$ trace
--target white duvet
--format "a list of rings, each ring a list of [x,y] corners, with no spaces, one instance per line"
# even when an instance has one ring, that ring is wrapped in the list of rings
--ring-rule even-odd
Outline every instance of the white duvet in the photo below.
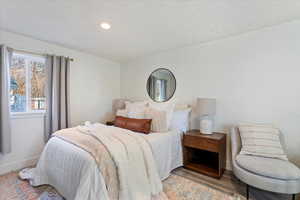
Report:
[[[84,200],[107,200],[109,199],[105,182],[103,177],[100,172],[94,159],[90,154],[80,148],[61,139],[53,136],[48,142],[38,163],[38,167],[30,171],[31,174],[26,174],[27,177],[22,177],[29,179],[31,184],[35,186],[39,185],[48,184],[56,188],[60,194],[68,200]],[[177,131],[171,131],[166,133],[154,133],[147,135],[136,133],[138,137],[142,136],[150,145],[154,158],[157,170],[161,180],[167,178],[172,170],[182,165],[181,134]],[[137,187],[138,190],[149,190],[146,188],[139,188],[133,184],[133,187]],[[134,173],[134,170],[129,170],[128,173]],[[152,191],[156,189],[158,188],[151,188]]]

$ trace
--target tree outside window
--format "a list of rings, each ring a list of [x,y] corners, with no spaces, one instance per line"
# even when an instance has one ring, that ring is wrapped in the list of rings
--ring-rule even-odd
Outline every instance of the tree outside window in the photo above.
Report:
[[[11,112],[15,113],[26,112],[41,112],[45,111],[46,107],[45,100],[46,102],[45,91],[46,82],[45,67],[45,58],[36,56],[28,55],[25,54],[13,53],[10,69],[10,98]]]

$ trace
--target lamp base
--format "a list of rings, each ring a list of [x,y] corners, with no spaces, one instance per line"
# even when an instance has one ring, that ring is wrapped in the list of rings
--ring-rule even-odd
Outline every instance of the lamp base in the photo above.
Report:
[[[203,119],[201,120],[200,121],[200,132],[203,134],[213,134],[212,130],[213,128],[213,121],[210,119]]]

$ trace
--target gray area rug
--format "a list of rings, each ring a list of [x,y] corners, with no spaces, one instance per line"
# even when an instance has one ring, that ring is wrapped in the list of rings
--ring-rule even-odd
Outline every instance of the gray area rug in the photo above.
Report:
[[[58,194],[55,192],[50,192],[47,191],[43,192],[39,198],[39,200],[64,200],[64,198],[63,198]]]
[[[250,196],[250,200],[292,200],[292,195],[289,195],[272,193],[257,189],[258,188],[250,188],[249,192]],[[63,198],[56,193],[49,192],[45,191],[46,192],[42,193],[39,199],[40,200],[64,200]]]

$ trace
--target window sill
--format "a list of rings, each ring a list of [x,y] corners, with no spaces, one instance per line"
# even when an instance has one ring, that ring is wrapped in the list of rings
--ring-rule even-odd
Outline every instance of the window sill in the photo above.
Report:
[[[16,119],[31,118],[42,118],[44,117],[46,113],[44,112],[29,112],[25,113],[12,113],[11,115],[11,119]]]

